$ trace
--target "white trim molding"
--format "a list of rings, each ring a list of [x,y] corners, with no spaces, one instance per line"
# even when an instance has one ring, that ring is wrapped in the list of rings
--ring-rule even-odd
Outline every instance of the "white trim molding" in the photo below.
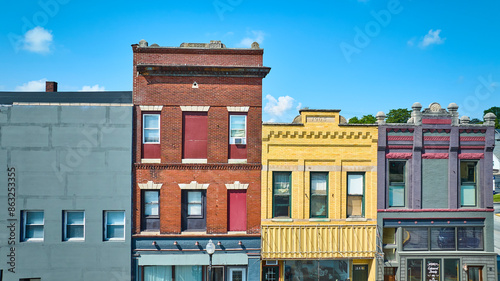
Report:
[[[155,183],[152,181],[148,181],[147,183],[143,184],[138,184],[140,189],[152,189],[157,190],[161,189],[162,185],[161,183]]]
[[[208,112],[210,107],[211,106],[180,106],[180,107],[182,111],[197,112]]]
[[[141,163],[161,163],[161,159],[157,158],[159,159],[147,158],[149,159],[141,159]]]
[[[157,105],[151,106],[141,105],[139,106],[142,112],[143,111],[161,111],[163,107],[162,105]]]
[[[247,163],[247,159],[228,159],[228,163],[231,164]]]
[[[207,159],[182,159],[182,163],[185,164],[205,164],[207,163]]]
[[[244,190],[248,189],[249,184],[243,184],[238,181],[236,181],[232,184],[225,184],[226,188],[229,190]]]
[[[181,190],[182,189],[200,189],[198,190],[204,189],[208,189],[209,185],[210,184],[200,184],[196,182],[198,181],[192,181],[191,183],[187,184],[178,184]]]
[[[249,110],[249,106],[243,106],[239,107],[235,106],[227,106],[228,113],[229,112],[248,112]]]

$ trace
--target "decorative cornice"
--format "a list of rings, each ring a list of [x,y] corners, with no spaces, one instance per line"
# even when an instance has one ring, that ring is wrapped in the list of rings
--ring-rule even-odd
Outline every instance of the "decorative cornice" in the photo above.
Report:
[[[163,107],[162,105],[141,105],[139,106],[141,110],[142,111],[161,111]]]
[[[371,132],[335,131],[334,132],[328,131],[293,131],[287,130],[289,131],[270,131],[268,135],[264,140],[266,140],[272,137],[277,138],[309,138],[314,137],[326,139],[372,139],[373,137]]]
[[[227,106],[228,113],[229,112],[248,112],[249,110],[249,106],[239,106],[241,107],[235,106]]]
[[[270,69],[269,67],[255,66],[206,66],[184,65],[164,65],[144,64],[140,64],[136,66],[136,68],[139,74],[145,76],[177,76],[218,77],[222,76],[231,77],[247,77],[264,78],[269,73]]]
[[[210,107],[211,106],[180,106],[181,110],[181,111],[198,112],[208,112]]]
[[[181,190],[182,189],[200,189],[198,190],[204,189],[208,189],[209,185],[210,184],[200,184],[196,182],[198,181],[192,181],[188,184],[178,184]]]
[[[162,185],[160,182],[160,184],[156,184],[152,181],[149,181],[145,184],[138,184],[140,189],[161,189]]]
[[[259,164],[162,164],[136,163],[134,165],[135,169],[140,170],[261,170],[263,165]]]
[[[234,184],[225,184],[226,188],[232,190],[246,190],[248,188],[249,184],[243,184],[238,181],[235,181]]]

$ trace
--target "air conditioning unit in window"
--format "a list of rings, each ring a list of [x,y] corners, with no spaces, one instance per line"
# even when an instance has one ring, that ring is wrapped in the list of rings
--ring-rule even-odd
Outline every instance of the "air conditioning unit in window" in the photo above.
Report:
[[[237,144],[245,144],[245,138],[234,138],[234,143]]]

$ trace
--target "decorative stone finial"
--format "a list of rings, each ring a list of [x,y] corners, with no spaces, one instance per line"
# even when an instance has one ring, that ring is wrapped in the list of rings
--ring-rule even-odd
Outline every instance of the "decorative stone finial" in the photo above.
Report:
[[[412,106],[413,111],[420,111],[422,109],[422,105],[418,102],[415,102]]]
[[[434,102],[430,104],[429,107],[430,111],[433,112],[440,112],[440,111],[442,108],[440,104],[436,102]]]
[[[145,40],[143,39],[139,41],[139,47],[148,47],[148,42]]]
[[[451,103],[447,106],[449,107],[447,108],[449,112],[453,112],[458,110],[458,105],[455,103]]]
[[[150,46],[152,47],[159,47],[159,45],[155,43]]]
[[[483,116],[484,120],[484,124],[489,125],[494,125],[494,123],[495,125],[496,115],[490,112]]]
[[[467,116],[462,116],[460,119],[460,123],[463,124],[469,124],[470,120],[471,119]]]
[[[384,113],[385,112],[379,111],[376,115],[377,123],[380,124],[385,124],[385,120],[386,116]]]
[[[251,45],[251,48],[254,49],[259,49],[260,48],[259,43],[255,42],[254,41]]]

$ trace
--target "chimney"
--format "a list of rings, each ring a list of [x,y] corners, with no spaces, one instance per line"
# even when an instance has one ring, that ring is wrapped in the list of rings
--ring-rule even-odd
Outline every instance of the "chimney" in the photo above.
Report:
[[[57,82],[51,81],[46,81],[46,92],[57,92]]]

